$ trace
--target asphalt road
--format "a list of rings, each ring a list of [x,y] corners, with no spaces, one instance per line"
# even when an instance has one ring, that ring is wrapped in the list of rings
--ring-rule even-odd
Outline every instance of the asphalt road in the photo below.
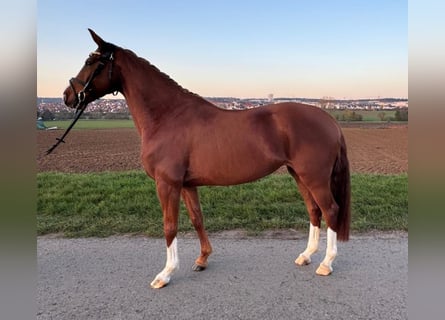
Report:
[[[349,242],[338,244],[338,255],[333,265],[334,271],[330,277],[319,277],[314,272],[324,255],[325,237],[323,233],[319,252],[313,256],[313,264],[296,268],[294,261],[298,254],[305,249],[306,237],[292,240],[284,238],[276,239],[254,238],[244,239],[210,236],[215,253],[210,257],[208,269],[202,272],[194,272],[190,269],[199,251],[198,240],[187,237],[178,239],[180,267],[168,286],[160,290],[150,289],[149,283],[165,264],[165,243],[163,239],[124,236],[101,239],[70,239],[46,237],[39,237],[37,241],[38,280],[37,319],[260,319],[407,319],[408,273],[408,233],[380,233],[371,235],[353,236]]]

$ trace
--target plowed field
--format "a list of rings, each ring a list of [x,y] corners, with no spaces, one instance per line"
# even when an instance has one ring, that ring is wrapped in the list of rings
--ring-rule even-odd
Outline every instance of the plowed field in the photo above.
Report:
[[[63,134],[63,130],[37,131],[37,171],[83,172],[118,171],[137,169],[142,169],[140,162],[140,139],[135,129],[98,129],[96,130],[73,130],[66,139],[66,143],[61,145],[50,155],[44,156],[45,151],[56,142],[56,138]],[[355,124],[353,125],[343,125],[343,131],[345,135],[352,172],[365,173],[397,174],[408,171],[408,125]]]

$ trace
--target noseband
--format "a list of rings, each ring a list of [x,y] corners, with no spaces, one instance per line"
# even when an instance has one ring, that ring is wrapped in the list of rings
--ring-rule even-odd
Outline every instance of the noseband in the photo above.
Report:
[[[109,61],[111,62],[108,72],[108,77],[111,82],[112,70],[112,62],[114,59],[113,52],[107,52],[102,54],[102,53],[95,51],[90,54],[90,56],[95,55],[99,55],[99,62],[95,70],[90,76],[86,82],[83,81],[75,77],[71,78],[69,81],[70,86],[74,93],[76,98],[75,107],[77,113],[81,108],[81,110],[85,108],[84,102],[86,97],[86,92],[91,92],[94,88],[90,88],[93,80],[104,68],[106,63]],[[76,93],[74,85],[74,81],[83,86],[82,90]]]
[[[88,104],[84,103],[86,96],[85,92],[92,92],[93,88],[91,86],[93,80],[104,68],[107,62],[110,62],[110,66],[108,72],[108,77],[111,82],[113,59],[114,61],[113,52],[107,52],[102,54],[99,52],[92,52],[89,56],[95,55],[99,55],[99,62],[95,70],[90,76],[86,82],[83,81],[74,77],[69,80],[70,86],[74,93],[76,98],[75,107],[76,108],[75,117],[61,138],[56,138],[57,142],[49,149],[47,150],[46,155],[50,154],[60,143],[65,143],[64,139],[75,124],[78,120]],[[83,86],[82,90],[77,93],[73,84],[73,82],[77,82]],[[117,90],[116,92],[112,94],[117,94]]]

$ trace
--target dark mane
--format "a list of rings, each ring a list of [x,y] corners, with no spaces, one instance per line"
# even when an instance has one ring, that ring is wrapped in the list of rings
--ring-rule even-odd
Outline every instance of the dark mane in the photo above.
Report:
[[[182,91],[182,92],[190,94],[200,98],[206,101],[205,99],[198,94],[191,91],[183,87],[170,77],[170,76],[163,72],[158,68],[154,65],[144,58],[139,56],[132,51],[128,49],[125,49],[121,48],[123,51],[139,60],[141,62],[146,65],[157,73],[164,79],[168,82],[176,87]]]

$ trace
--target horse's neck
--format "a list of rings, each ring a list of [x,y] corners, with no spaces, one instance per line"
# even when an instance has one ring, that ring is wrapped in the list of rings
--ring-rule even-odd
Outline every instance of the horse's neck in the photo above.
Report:
[[[126,99],[136,125],[140,134],[147,128],[151,130],[161,125],[163,120],[167,119],[175,119],[174,115],[180,113],[188,113],[187,106],[193,105],[194,108],[199,108],[206,104],[205,100],[182,88],[166,75],[147,62],[130,53],[125,53],[127,56],[124,62],[120,63],[120,69],[122,86],[122,92]],[[193,103],[195,99],[196,103]]]

